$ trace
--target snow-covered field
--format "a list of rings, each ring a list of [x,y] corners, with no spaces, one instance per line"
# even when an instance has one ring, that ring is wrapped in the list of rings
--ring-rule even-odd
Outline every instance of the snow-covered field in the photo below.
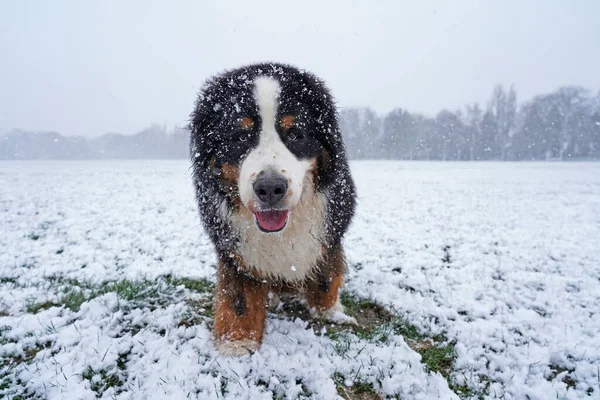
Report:
[[[87,162],[0,162],[0,397],[46,399],[182,399],[363,398],[388,397],[406,399],[447,399],[472,396],[513,399],[600,398],[600,163],[453,163],[353,162],[352,167],[359,193],[358,213],[345,242],[350,271],[346,287],[352,298],[370,300],[405,318],[424,337],[435,338],[434,345],[452,352],[451,371],[435,368],[422,351],[425,341],[417,344],[395,331],[370,336],[354,332],[339,332],[281,312],[270,313],[264,343],[259,352],[241,359],[220,358],[210,339],[210,281],[214,281],[215,256],[197,218],[187,161],[91,161]]]

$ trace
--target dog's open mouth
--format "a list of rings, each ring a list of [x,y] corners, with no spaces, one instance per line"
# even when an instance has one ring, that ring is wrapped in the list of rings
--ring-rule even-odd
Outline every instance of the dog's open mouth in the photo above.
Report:
[[[255,211],[254,213],[256,222],[259,228],[260,229],[265,232],[277,232],[282,230],[286,225],[288,220],[289,210],[269,210],[265,211]]]

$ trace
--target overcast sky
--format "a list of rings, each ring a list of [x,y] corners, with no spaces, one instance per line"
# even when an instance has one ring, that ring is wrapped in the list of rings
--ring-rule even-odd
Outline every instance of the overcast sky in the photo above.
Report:
[[[198,89],[209,75],[246,63],[267,60],[292,63],[315,72],[327,81],[340,106],[368,105],[383,113],[397,106],[432,115],[442,108],[455,109],[475,100],[485,104],[495,83],[515,84],[520,101],[565,84],[579,84],[594,90],[600,89],[600,0],[532,1],[345,1],[254,1],[240,2],[214,1],[32,1],[0,1],[0,132],[16,128],[31,130],[54,130],[69,135],[97,135],[108,132],[134,133],[154,122],[185,125]]]

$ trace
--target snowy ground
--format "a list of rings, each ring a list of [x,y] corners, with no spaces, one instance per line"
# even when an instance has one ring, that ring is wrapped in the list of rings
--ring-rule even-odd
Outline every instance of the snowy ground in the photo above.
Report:
[[[258,353],[242,359],[219,358],[210,340],[211,294],[215,259],[206,236],[201,232],[194,202],[187,163],[182,161],[109,162],[0,162],[0,398],[69,399],[291,398],[357,398],[446,399],[474,396],[511,399],[600,398],[600,163],[537,164],[356,162],[352,166],[360,197],[358,213],[345,242],[350,269],[347,301],[355,305],[353,312],[373,313],[379,303],[389,312],[385,329],[375,325],[366,330],[346,331],[323,325],[284,310],[269,314],[265,342]]]

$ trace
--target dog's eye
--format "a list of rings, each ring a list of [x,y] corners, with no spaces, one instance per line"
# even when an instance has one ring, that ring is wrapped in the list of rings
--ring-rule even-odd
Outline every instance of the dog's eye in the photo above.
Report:
[[[251,135],[246,132],[242,132],[239,137],[239,141],[242,142],[247,142],[250,136]]]
[[[294,128],[292,128],[287,132],[287,136],[289,140],[294,142],[297,141],[302,140],[304,137],[303,133],[298,129]]]

